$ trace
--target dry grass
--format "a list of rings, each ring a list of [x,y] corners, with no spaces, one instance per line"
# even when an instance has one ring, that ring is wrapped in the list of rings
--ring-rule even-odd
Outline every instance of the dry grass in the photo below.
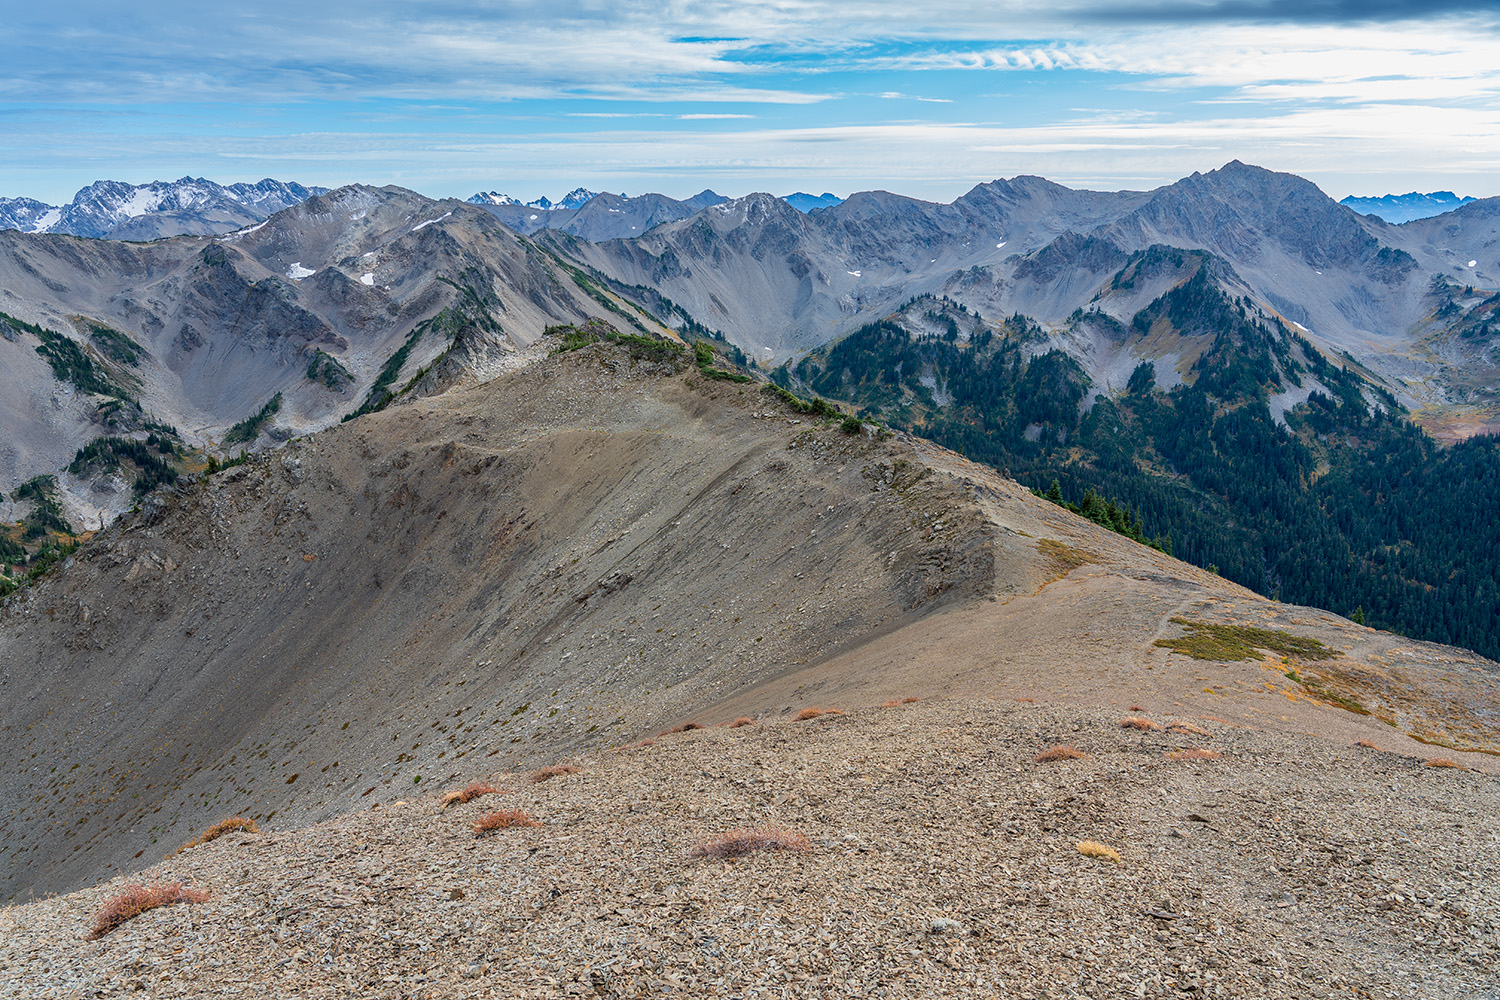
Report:
[[[489,812],[483,815],[473,826],[476,835],[482,835],[496,830],[512,828],[539,827],[543,825],[520,809],[509,809]]]
[[[836,708],[807,707],[801,710],[795,717],[795,721],[804,721],[813,719],[827,715],[843,715],[842,711]]]
[[[1448,758],[1440,758],[1426,760],[1424,766],[1436,768],[1456,768],[1468,770],[1465,766],[1458,762]]]
[[[1039,753],[1033,758],[1033,762],[1040,763],[1063,760],[1088,758],[1088,754],[1070,745],[1064,744],[1050,748]]]
[[[1145,731],[1155,731],[1161,729],[1158,725],[1150,720],[1143,717],[1133,716],[1120,720],[1119,727],[1123,729],[1133,729]]]
[[[1090,857],[1106,859],[1116,863],[1121,863],[1123,859],[1117,850],[1104,844],[1094,841],[1086,840],[1078,843],[1077,848],[1080,854]]]
[[[659,733],[658,736],[663,736],[707,728],[701,724],[693,721],[688,721]]]
[[[887,700],[879,707],[886,708],[897,707],[901,705],[915,703],[919,701],[918,697],[909,696],[904,698]]]
[[[805,852],[812,849],[811,842],[800,833],[775,827],[768,826],[757,828],[744,828],[732,830],[712,836],[698,843],[690,852],[692,857],[727,858],[739,857],[758,852],[773,851]]]
[[[469,784],[462,789],[447,791],[442,798],[442,806],[446,808],[455,804],[466,803],[482,795],[501,792],[502,791],[488,782],[476,781]]]
[[[739,728],[756,724],[756,720],[752,718],[743,716],[730,721],[718,724],[718,728]]]
[[[1369,749],[1378,750],[1382,749],[1376,744],[1368,739],[1359,740],[1359,741],[1354,745]]]
[[[186,888],[179,881],[167,884],[135,885],[127,886],[123,892],[105,900],[86,939],[94,941],[129,920],[150,909],[181,903],[199,903],[207,901],[210,897],[208,891]]]
[[[1184,733],[1202,736],[1210,736],[1209,732],[1193,723],[1184,721],[1179,721],[1171,723],[1167,727],[1168,731],[1176,733]]]
[[[1016,697],[1014,701],[1021,703],[1035,704],[1036,700],[1034,698],[1024,697]]]
[[[1165,754],[1166,759],[1175,761],[1186,760],[1209,760],[1222,758],[1222,754],[1210,749],[1189,748],[1181,750],[1172,751]]]
[[[530,776],[531,783],[542,783],[555,777],[578,773],[581,769],[574,765],[564,764],[546,766],[533,771]],[[641,745],[647,745],[644,740]]]
[[[1146,711],[1146,709],[1139,705],[1133,705],[1129,707],[1129,711],[1139,713]]]
[[[181,847],[165,856],[168,858],[187,850],[210,842],[230,832],[241,831],[248,833],[260,833],[259,828],[252,819],[238,816],[234,816],[218,822],[206,830],[196,838],[185,843]]]

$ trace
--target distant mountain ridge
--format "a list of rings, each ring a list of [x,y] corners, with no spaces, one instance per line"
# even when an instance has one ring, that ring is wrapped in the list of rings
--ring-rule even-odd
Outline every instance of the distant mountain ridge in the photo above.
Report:
[[[267,178],[255,183],[218,184],[206,179],[186,176],[175,181],[155,181],[139,185],[110,180],[100,180],[83,188],[65,205],[53,206],[28,198],[0,198],[0,229],[13,229],[28,233],[59,233],[93,238],[149,240],[179,235],[214,235],[264,221],[269,216],[329,190]]]
[[[567,210],[577,210],[600,193],[578,187],[566,194],[559,201],[554,202],[544,196],[529,202],[523,202],[509,195],[496,191],[480,192],[466,199],[470,204],[504,206],[516,206],[544,211]]]
[[[1402,195],[1393,194],[1376,197],[1347,196],[1338,203],[1362,214],[1378,216],[1388,222],[1396,224],[1431,217],[1455,210],[1478,199],[1470,196],[1458,196],[1449,190],[1427,193],[1410,192]]]
[[[805,213],[821,208],[831,207],[842,203],[844,199],[827,192],[820,195],[814,195],[803,192],[797,192],[789,195],[783,196],[783,200],[799,211]]]

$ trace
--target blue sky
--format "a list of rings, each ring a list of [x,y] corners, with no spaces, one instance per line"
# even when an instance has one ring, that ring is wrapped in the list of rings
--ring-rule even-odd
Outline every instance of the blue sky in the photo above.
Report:
[[[96,178],[143,181],[193,175],[226,182],[271,176],[310,184],[395,183],[438,197],[496,190],[529,199],[578,186],[635,194],[654,190],[682,198],[707,186],[726,194],[883,188],[945,202],[984,180],[1030,172],[1081,188],[1148,188],[1237,159],[1308,176],[1333,196],[1444,189],[1480,196],[1500,195],[1500,19],[1492,0],[1194,0],[1155,5],[1131,0],[1035,0],[686,2],[305,2],[123,4],[63,1],[9,12],[0,71],[0,120],[8,149],[0,163],[0,192],[57,203]]]

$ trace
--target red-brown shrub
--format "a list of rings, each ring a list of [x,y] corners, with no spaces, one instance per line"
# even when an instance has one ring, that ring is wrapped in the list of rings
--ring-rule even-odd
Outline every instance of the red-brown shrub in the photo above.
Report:
[[[167,884],[129,885],[119,894],[105,900],[86,939],[95,940],[129,920],[150,909],[180,903],[199,903],[207,901],[210,897],[208,891],[186,888],[179,882]]]
[[[690,854],[695,857],[724,858],[738,857],[758,852],[779,850],[797,852],[809,851],[812,846],[806,837],[793,831],[768,826],[757,828],[741,828],[718,834],[703,840],[692,849]]]
[[[907,696],[900,700],[904,704],[917,703],[920,699],[915,696]]]
[[[1376,744],[1374,742],[1367,739],[1363,739],[1358,741],[1355,745],[1361,747],[1369,749],[1380,750],[1381,748]]]
[[[718,728],[739,728],[756,724],[756,720],[752,718],[743,716],[735,719],[718,724]]]
[[[1466,769],[1463,765],[1449,758],[1434,758],[1426,761],[1424,766],[1438,768],[1453,768]]]
[[[473,827],[477,836],[500,829],[528,827],[540,827],[542,824],[520,809],[509,809],[489,812],[480,817]]]
[[[1146,731],[1155,731],[1160,728],[1157,724],[1143,717],[1126,717],[1119,722],[1120,728],[1127,729],[1134,729]]]
[[[1034,762],[1041,763],[1062,760],[1087,758],[1088,754],[1070,745],[1065,744],[1056,746],[1038,753],[1033,759]]]
[[[501,792],[501,790],[486,781],[476,781],[458,790],[450,790],[443,795],[442,804],[444,808],[456,804],[466,803],[482,795]]]
[[[565,764],[544,766],[530,774],[531,783],[542,783],[555,777],[577,773],[581,770],[575,765]]]
[[[795,718],[795,721],[804,721],[814,719],[826,715],[843,715],[842,711],[835,708],[808,707],[801,710]]]

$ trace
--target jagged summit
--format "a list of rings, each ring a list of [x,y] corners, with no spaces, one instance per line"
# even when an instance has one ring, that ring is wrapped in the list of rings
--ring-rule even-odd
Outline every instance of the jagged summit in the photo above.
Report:
[[[0,227],[36,233],[60,233],[97,238],[147,240],[177,235],[221,233],[263,220],[273,213],[328,190],[268,179],[253,183],[238,183],[224,186],[205,179],[186,176],[175,181],[155,181],[141,185],[109,180],[97,181],[80,190],[66,206],[50,206],[28,199],[0,199]]]
[[[1412,192],[1402,195],[1390,194],[1382,196],[1348,196],[1340,200],[1341,204],[1359,213],[1378,216],[1387,222],[1398,224],[1448,213],[1477,200],[1470,196],[1459,197],[1449,190],[1426,193]]]

